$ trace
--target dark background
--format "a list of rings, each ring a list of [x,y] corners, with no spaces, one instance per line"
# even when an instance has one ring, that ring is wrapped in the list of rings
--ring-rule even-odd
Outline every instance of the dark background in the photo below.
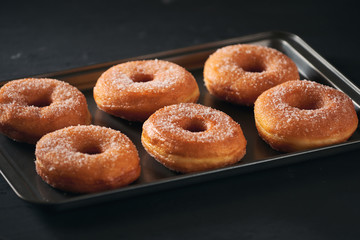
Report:
[[[136,197],[100,205],[59,212],[41,209],[19,199],[4,180],[0,177],[0,239],[89,239],[110,238],[133,239],[137,238],[150,239],[360,239],[360,173],[359,150],[352,152],[292,165]],[[359,13],[354,1],[186,1],[165,0],[161,1],[55,1],[1,2],[0,11],[0,80],[6,80],[116,60],[266,31],[279,30],[297,34],[355,84],[360,87],[359,60]]]

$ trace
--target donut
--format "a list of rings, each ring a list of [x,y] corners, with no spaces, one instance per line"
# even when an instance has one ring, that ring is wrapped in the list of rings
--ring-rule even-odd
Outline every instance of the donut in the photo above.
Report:
[[[157,110],[165,106],[183,102],[196,102],[199,97],[199,89],[195,79],[189,72],[177,64],[162,60],[144,60],[142,61],[133,61],[124,63],[114,66],[103,73],[98,80],[94,88],[94,98],[98,108],[112,115],[133,121],[144,121],[153,113]]]
[[[109,190],[125,186],[136,180],[140,175],[141,170],[138,153],[136,148],[129,138],[120,132],[109,128],[92,125],[79,125],[65,128],[49,133],[44,136],[37,142],[35,153],[36,157],[35,164],[37,173],[43,180],[54,188],[69,192],[78,193],[89,193]]]
[[[174,104],[176,105],[167,106],[157,111],[146,120],[143,125],[141,140],[145,150],[159,162],[173,171],[187,173],[214,169],[233,164],[241,160],[246,152],[246,141],[241,128],[230,116],[220,111],[199,104],[189,103]]]
[[[304,80],[295,80],[286,82],[270,89],[261,94],[255,103],[254,108],[255,123],[259,134],[273,149],[285,152],[299,151],[309,149],[340,143],[345,141],[353,134],[357,127],[358,123],[358,118],[352,100],[345,94],[333,88],[312,81]]]
[[[0,132],[5,135],[14,140],[27,143],[34,144],[44,135],[55,130],[63,128],[68,126],[81,124],[85,125],[91,123],[91,117],[88,108],[85,96],[75,87],[65,82],[53,79],[43,78],[27,78],[25,79],[14,80],[7,83],[0,89]]]
[[[298,70],[294,62],[284,54],[274,49],[267,47],[245,44],[239,44],[237,45],[232,45],[221,48],[209,56],[204,65],[204,78],[205,86],[211,94],[221,99],[240,105],[252,106],[259,95],[266,90],[274,86],[289,80],[299,80],[299,75]]]

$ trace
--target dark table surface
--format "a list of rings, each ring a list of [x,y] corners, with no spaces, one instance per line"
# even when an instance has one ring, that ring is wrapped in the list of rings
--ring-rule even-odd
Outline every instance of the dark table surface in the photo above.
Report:
[[[63,211],[54,211],[37,207],[18,198],[4,179],[0,176],[0,239],[97,239],[101,237],[123,239],[344,239],[360,239],[360,171],[359,150],[323,158],[313,159],[300,163],[154,193],[103,204]],[[265,31],[280,30],[297,34],[356,85],[360,87],[359,60],[359,16],[355,1],[312,1],[181,1],[173,0],[151,1],[102,1],[77,2],[49,1],[2,2],[0,9],[0,80],[6,80],[89,65],[231,38]]]

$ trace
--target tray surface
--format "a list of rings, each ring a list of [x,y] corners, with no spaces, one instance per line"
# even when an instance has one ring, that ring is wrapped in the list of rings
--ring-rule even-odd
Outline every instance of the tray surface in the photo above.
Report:
[[[37,77],[50,77],[66,81],[82,90],[87,99],[88,105],[93,118],[93,124],[104,126],[119,130],[128,136],[137,147],[141,161],[142,172],[140,178],[129,186],[109,191],[92,194],[71,194],[54,189],[48,185],[35,173],[34,157],[35,146],[27,144],[15,142],[2,135],[0,137],[0,168],[2,174],[20,198],[29,202],[59,208],[67,208],[103,202],[165,189],[242,173],[293,163],[357,148],[360,146],[360,133],[358,128],[350,139],[345,143],[311,150],[292,153],[283,153],[272,150],[258,135],[254,121],[253,108],[240,106],[224,102],[209,94],[204,85],[202,75],[202,67],[208,56],[217,49],[230,44],[247,43],[271,47],[279,50],[292,58],[298,67],[302,79],[308,79],[337,88],[348,94],[353,100],[356,110],[359,116],[360,90],[320,56],[296,35],[280,32],[267,32],[187,48],[148,55],[135,58],[54,73],[46,74]],[[131,60],[142,59],[155,59],[153,58],[168,60],[183,66],[191,72],[197,80],[201,94],[198,103],[218,109],[228,114],[241,125],[245,136],[248,142],[246,155],[239,164],[215,170],[188,174],[178,174],[167,169],[154,160],[143,148],[140,142],[142,123],[126,121],[107,114],[98,109],[93,99],[92,88],[100,74],[113,65]]]

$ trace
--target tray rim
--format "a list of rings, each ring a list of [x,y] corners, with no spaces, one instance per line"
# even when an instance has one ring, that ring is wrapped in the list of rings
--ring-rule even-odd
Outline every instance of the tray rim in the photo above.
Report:
[[[59,209],[73,207],[77,205],[84,206],[91,204],[96,203],[98,198],[112,199],[115,195],[120,195],[124,198],[155,191],[168,189],[176,185],[187,186],[187,185],[214,179],[239,175],[243,173],[268,169],[277,166],[283,166],[306,160],[308,155],[313,155],[310,159],[325,156],[331,153],[338,153],[355,149],[360,146],[360,140],[355,141],[348,142],[315,149],[279,155],[254,162],[240,165],[231,166],[219,169],[197,173],[178,175],[148,183],[143,183],[139,185],[133,185],[105,192],[75,196],[70,199],[49,202],[47,201],[28,199],[18,192],[11,182],[6,176],[0,168],[0,172],[13,190],[20,198],[27,202],[40,206],[50,206]],[[36,75],[32,77],[65,76],[80,72],[82,73],[96,69],[107,68],[113,65],[132,60],[158,58],[169,58],[173,56],[184,55],[216,48],[217,46],[221,46],[239,43],[253,42],[275,38],[287,42],[293,47],[305,50],[306,56],[300,54],[313,65],[317,69],[325,69],[325,76],[329,78],[328,74],[333,75],[344,83],[346,87],[345,92],[352,91],[352,99],[359,105],[360,101],[360,89],[321,56],[304,41],[298,36],[292,33],[279,31],[270,31],[233,38],[171,50],[108,62],[80,67],[54,72]],[[1,150],[0,152],[0,160],[6,158]],[[7,161],[7,167],[12,167],[14,173],[18,171],[10,165]],[[1,84],[11,80],[0,80]],[[267,166],[270,162],[273,166]],[[143,192],[137,192],[140,188]],[[319,70],[321,74],[324,72]],[[28,185],[24,179],[24,183]]]

